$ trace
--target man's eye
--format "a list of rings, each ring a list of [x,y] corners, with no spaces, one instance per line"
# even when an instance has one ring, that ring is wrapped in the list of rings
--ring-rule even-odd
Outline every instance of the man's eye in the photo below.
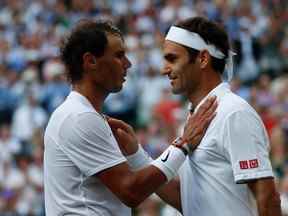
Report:
[[[119,52],[121,53],[116,53],[116,57],[119,58],[123,58],[125,55],[125,53]]]
[[[175,57],[169,57],[165,59],[170,62],[171,62],[171,63],[176,61],[177,58]]]
[[[169,55],[169,54],[165,56],[164,55],[165,60],[169,62],[173,63],[177,60],[177,56],[173,55]]]

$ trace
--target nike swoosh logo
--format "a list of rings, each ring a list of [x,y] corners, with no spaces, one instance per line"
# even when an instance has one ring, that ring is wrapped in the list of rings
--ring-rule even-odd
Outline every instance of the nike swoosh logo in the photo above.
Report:
[[[168,151],[167,156],[166,154],[165,158],[161,158],[162,163],[163,162],[166,162],[170,154],[170,151]]]

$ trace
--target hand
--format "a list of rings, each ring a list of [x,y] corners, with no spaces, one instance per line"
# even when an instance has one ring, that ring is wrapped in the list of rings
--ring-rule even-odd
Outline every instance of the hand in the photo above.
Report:
[[[107,120],[118,143],[118,145],[123,155],[125,155],[125,156],[133,154],[137,152],[138,148],[138,141],[135,133],[132,127],[123,121],[112,118],[109,117]]]
[[[218,105],[216,100],[216,96],[211,96],[213,97],[210,97],[206,100],[204,102],[199,108],[196,112],[189,116],[189,117],[184,128],[184,131],[182,137],[181,136],[182,142],[178,145],[180,146],[185,145],[183,144],[188,143],[188,148],[192,151],[197,147],[205,134],[206,131],[211,122],[216,115],[215,111]]]

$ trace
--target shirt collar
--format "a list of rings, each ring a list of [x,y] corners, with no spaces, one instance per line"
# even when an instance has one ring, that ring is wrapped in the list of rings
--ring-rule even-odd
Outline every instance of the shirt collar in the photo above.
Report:
[[[189,105],[189,110],[197,111],[199,107],[200,107],[202,103],[203,104],[206,99],[211,96],[214,95],[217,97],[217,101],[218,100],[227,93],[230,92],[230,85],[227,83],[223,82],[218,85],[205,96],[195,108],[194,110],[193,105],[191,102]]]
[[[93,109],[99,116],[105,120],[109,119],[107,118],[109,117],[104,114],[99,113],[93,106],[87,98],[83,95],[76,91],[71,91],[67,98],[68,99],[72,99],[76,100],[81,103]]]
[[[81,103],[93,108],[94,110],[94,108],[88,99],[84,96],[78,92],[76,91],[71,91],[67,98],[68,99],[73,99],[78,101],[81,102]]]

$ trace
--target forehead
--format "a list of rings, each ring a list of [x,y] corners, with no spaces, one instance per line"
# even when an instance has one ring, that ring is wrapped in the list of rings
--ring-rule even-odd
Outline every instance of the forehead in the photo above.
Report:
[[[108,47],[106,47],[112,51],[116,51],[123,50],[125,49],[125,47],[124,43],[121,37],[117,35],[111,34],[107,34],[108,43]]]
[[[169,40],[165,40],[164,42],[163,49],[164,53],[185,53],[186,50],[185,47],[175,42]]]

